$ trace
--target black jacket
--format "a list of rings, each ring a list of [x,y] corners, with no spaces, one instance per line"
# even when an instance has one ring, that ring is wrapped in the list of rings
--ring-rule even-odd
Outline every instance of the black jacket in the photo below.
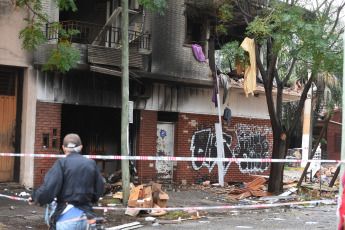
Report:
[[[92,203],[96,203],[103,193],[104,188],[103,179],[94,160],[86,158],[78,153],[70,153],[67,157],[58,159],[45,176],[43,185],[31,194],[33,201],[42,205],[43,204],[51,203],[56,196],[58,205],[54,215],[56,221],[65,207],[66,203],[72,204],[76,207],[88,213],[93,213],[92,207]]]

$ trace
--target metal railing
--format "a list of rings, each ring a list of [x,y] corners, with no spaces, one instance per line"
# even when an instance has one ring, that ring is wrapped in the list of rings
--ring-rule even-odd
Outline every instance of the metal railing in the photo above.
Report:
[[[60,22],[61,28],[66,31],[71,30],[78,30],[80,33],[72,36],[71,41],[74,43],[86,44],[90,44],[108,47],[117,48],[121,48],[121,28],[115,27],[108,27],[101,25],[85,22],[72,20]],[[139,32],[129,30],[129,42],[134,45],[138,48],[150,49],[150,34],[143,34]],[[53,24],[46,24],[46,35],[48,40],[58,39],[59,35],[58,30],[51,25]]]

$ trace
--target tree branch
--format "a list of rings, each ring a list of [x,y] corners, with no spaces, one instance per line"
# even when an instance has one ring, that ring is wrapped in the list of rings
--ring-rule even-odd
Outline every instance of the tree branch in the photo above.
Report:
[[[293,58],[292,62],[290,66],[290,68],[288,73],[284,79],[283,82],[283,86],[287,83],[291,76],[296,62],[296,58]]]
[[[314,74],[313,72],[308,80],[308,81],[303,90],[298,106],[294,116],[294,120],[292,122],[289,131],[288,129],[288,134],[289,136],[292,135],[293,132],[297,125],[303,110],[305,102],[307,98],[308,92],[312,84],[314,76]]]

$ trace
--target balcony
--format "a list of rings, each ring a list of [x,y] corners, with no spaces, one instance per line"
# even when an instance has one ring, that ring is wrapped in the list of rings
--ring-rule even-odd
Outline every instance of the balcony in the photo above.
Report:
[[[112,48],[120,48],[122,43],[121,38],[121,28],[116,27],[112,27],[95,24],[85,22],[77,21],[71,21],[64,21],[60,22],[62,29],[67,30],[78,30],[80,33],[72,36],[72,43],[87,44],[96,46],[100,46]],[[143,49],[150,50],[150,34],[143,34],[137,31],[133,31],[129,30],[129,43],[134,46],[138,49]],[[51,24],[46,24],[46,35],[49,40],[54,40],[59,38],[58,31],[52,31],[52,27]]]
[[[121,49],[122,45],[121,34],[121,28],[106,26],[84,22],[70,20],[72,21],[64,21],[60,22],[61,28],[67,31],[70,30],[77,30],[81,32],[71,37],[72,46],[77,47],[81,53],[80,68],[85,68],[99,72],[100,66],[104,74],[104,68],[111,67],[121,67],[122,59],[122,53]],[[150,53],[150,34],[143,34],[137,31],[133,31],[129,30],[129,68],[146,69],[149,62],[148,56]],[[59,34],[57,30],[53,28],[52,24],[46,24],[46,35],[49,41],[49,42],[42,47],[42,51],[37,55],[36,62],[39,64],[44,64],[50,57],[45,53],[57,47],[56,44]]]

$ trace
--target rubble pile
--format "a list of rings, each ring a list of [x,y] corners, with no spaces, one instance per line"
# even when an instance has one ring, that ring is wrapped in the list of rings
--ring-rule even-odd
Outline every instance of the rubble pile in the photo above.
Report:
[[[209,180],[201,183],[205,187],[204,191],[211,193],[227,195],[227,199],[233,201],[244,199],[252,196],[257,197],[263,197],[270,196],[272,195],[267,192],[266,182],[267,184],[267,179],[263,177],[257,177],[257,178],[250,182],[244,185],[243,183],[236,183],[222,187],[222,188],[217,184],[211,184]]]

